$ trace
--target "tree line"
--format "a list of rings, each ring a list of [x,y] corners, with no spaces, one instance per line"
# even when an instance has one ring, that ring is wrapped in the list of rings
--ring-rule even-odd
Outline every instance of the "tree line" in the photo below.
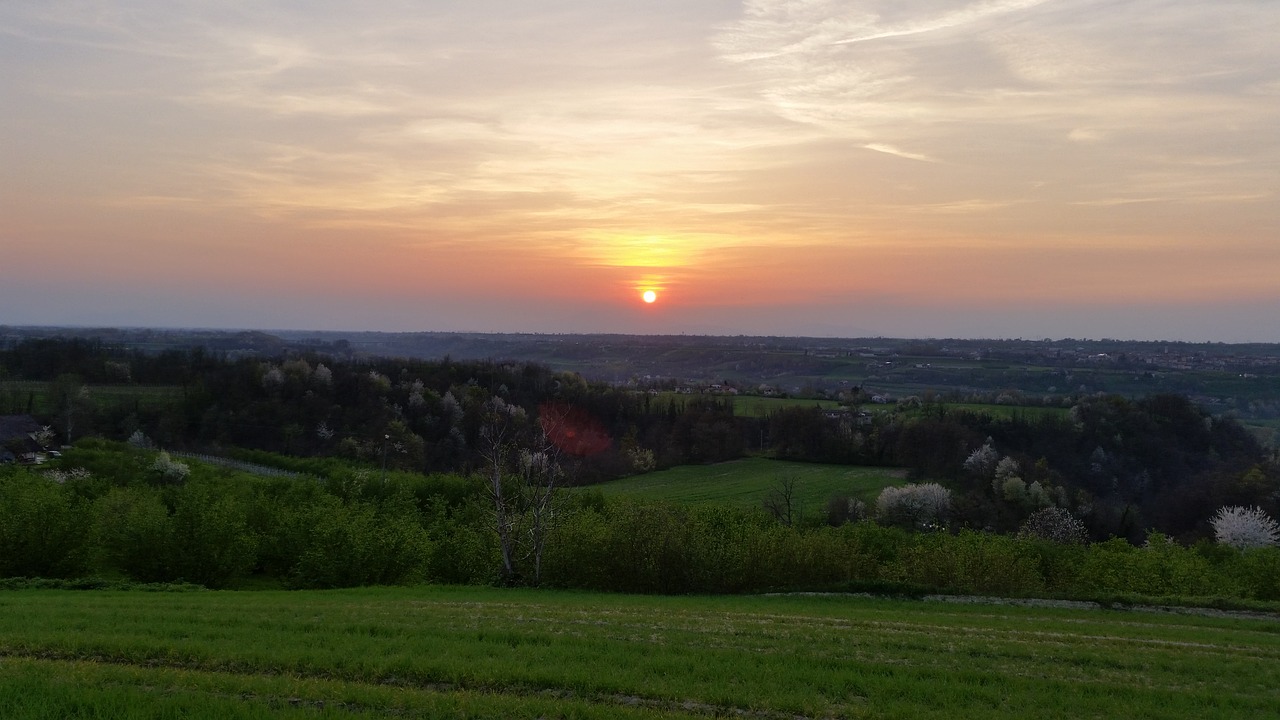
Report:
[[[118,349],[94,340],[33,339],[0,351],[0,413],[33,410],[65,439],[92,436],[121,440],[135,436],[168,449],[212,450],[222,455],[258,451],[305,460],[335,458],[385,472],[482,474],[493,466],[492,445],[485,437],[495,399],[535,420],[548,408],[569,408],[574,447],[558,455],[565,485],[588,484],[660,468],[733,459],[752,452],[794,460],[910,468],[913,479],[939,481],[954,492],[948,526],[1000,533],[1013,532],[1037,511],[1052,505],[1080,518],[1095,541],[1117,536],[1138,544],[1153,529],[1188,543],[1209,535],[1207,516],[1221,506],[1256,506],[1276,517],[1280,508],[1280,464],[1234,419],[1212,416],[1181,395],[1157,395],[1135,400],[1101,394],[1075,398],[1069,412],[995,415],[956,409],[939,402],[829,410],[791,406],[761,418],[735,416],[730,397],[662,394],[597,383],[530,363],[345,357],[299,353],[267,357],[238,357],[197,348],[151,354]],[[857,514],[831,512],[825,519],[834,524],[857,518]],[[138,390],[96,397],[96,387]],[[149,388],[166,388],[157,401],[146,394]]]
[[[588,487],[560,495],[537,557],[520,541],[508,549],[494,523],[492,495],[485,478],[390,471],[387,475],[337,460],[309,461],[326,475],[266,478],[194,461],[177,473],[162,452],[104,440],[85,440],[66,452],[54,468],[8,467],[0,471],[0,578],[119,578],[146,583],[194,583],[214,588],[269,582],[299,589],[406,583],[536,583],[544,586],[644,593],[729,593],[794,590],[868,591],[904,594],[947,592],[1131,600],[1137,595],[1212,598],[1233,602],[1280,600],[1280,547],[1241,550],[1206,540],[1187,547],[1151,532],[1140,546],[1118,539],[1093,544],[968,530],[923,532],[867,521],[832,526],[779,523],[762,511],[607,500]],[[529,501],[511,505],[524,537],[538,508]]]

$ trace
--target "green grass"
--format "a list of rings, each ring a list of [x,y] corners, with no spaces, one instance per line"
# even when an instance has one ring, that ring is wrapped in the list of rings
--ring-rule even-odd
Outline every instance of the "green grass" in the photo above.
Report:
[[[401,588],[318,592],[182,593],[15,591],[0,593],[0,716],[30,718],[490,717],[667,718],[711,716],[913,718],[1253,718],[1276,717],[1280,702],[1280,624],[1270,620],[894,601],[844,597],[645,597],[471,588]]]
[[[949,410],[960,410],[1002,418],[1023,417],[1029,420],[1035,420],[1048,416],[1065,416],[1068,412],[1068,408],[1053,406],[1023,406],[971,403],[948,403],[944,406]]]
[[[148,410],[161,409],[175,405],[182,401],[182,387],[175,385],[87,385],[88,398],[99,408],[126,406]],[[31,411],[38,414],[49,414],[57,412],[58,408],[53,406],[49,393],[50,383],[37,381],[0,381],[0,402],[9,406],[6,411],[26,413],[28,400],[31,400]]]
[[[658,402],[664,407],[666,403],[674,401],[678,406],[682,406],[691,399],[711,399],[722,402],[729,402],[733,404],[734,415],[738,417],[766,417],[770,414],[782,409],[797,407],[810,408],[818,407],[826,409],[839,407],[839,402],[832,400],[769,397],[744,395],[731,396],[727,395],[690,395],[672,392],[663,392],[658,395]]]
[[[733,398],[734,415],[741,417],[766,417],[770,414],[779,410],[796,407],[829,409],[839,407],[839,403],[833,400],[826,400],[753,396],[737,396]]]
[[[761,503],[783,477],[796,478],[796,491],[804,512],[822,512],[828,499],[835,494],[853,495],[868,501],[873,500],[885,486],[905,483],[905,471],[892,468],[813,464],[760,458],[749,458],[710,465],[683,466],[617,480],[595,486],[607,497],[621,497],[689,504],[717,504],[741,507],[761,507]]]

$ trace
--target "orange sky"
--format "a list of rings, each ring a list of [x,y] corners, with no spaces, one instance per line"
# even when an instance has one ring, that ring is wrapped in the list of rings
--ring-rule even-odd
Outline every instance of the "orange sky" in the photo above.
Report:
[[[1280,4],[1170,0],[788,1],[608,3],[366,3],[349,9],[268,2],[202,9],[150,1],[75,4],[9,3],[0,9],[0,237],[0,323],[343,329],[921,336],[1092,337],[1242,341],[1280,340],[1280,47]],[[639,301],[644,288],[660,293],[652,307]]]

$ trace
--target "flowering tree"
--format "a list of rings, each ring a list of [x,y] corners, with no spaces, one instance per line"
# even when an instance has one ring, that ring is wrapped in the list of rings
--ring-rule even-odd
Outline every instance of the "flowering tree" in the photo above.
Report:
[[[994,449],[989,438],[982,447],[972,452],[963,463],[963,467],[967,470],[983,477],[990,477],[995,471],[997,465],[1000,461],[1000,454]]]
[[[1240,549],[1247,549],[1280,545],[1280,526],[1259,507],[1226,506],[1221,508],[1210,520],[1216,539],[1219,543]]]
[[[1065,544],[1082,544],[1087,542],[1088,536],[1084,524],[1067,510],[1056,507],[1045,507],[1032,514],[1023,524],[1017,533],[1021,537],[1037,538]]]
[[[161,478],[167,482],[176,483],[183,483],[191,473],[188,464],[173,460],[167,452],[160,451],[151,466],[152,470],[160,474]]]
[[[951,491],[936,483],[925,483],[921,484],[911,484],[901,487],[887,487],[880,494],[876,503],[878,516],[883,523],[916,527],[926,527],[944,520],[949,512],[951,500]]]

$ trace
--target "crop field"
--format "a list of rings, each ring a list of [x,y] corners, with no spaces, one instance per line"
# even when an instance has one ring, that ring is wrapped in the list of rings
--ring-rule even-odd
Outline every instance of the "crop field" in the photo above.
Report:
[[[1275,718],[1280,710],[1280,623],[1267,619],[882,600],[844,596],[651,597],[479,588],[427,587],[295,592],[148,592],[19,590],[0,593],[0,717],[375,718],[403,717],[618,718],[758,717],[763,718]]]
[[[617,480],[594,486],[607,497],[624,497],[647,500],[661,500],[685,504],[717,504],[741,507],[758,507],[782,478],[791,477],[796,480],[795,491],[804,512],[821,512],[829,498],[836,494],[852,495],[869,502],[886,486],[904,484],[905,471],[890,468],[816,464],[757,458],[748,458],[716,464],[683,466]]]

